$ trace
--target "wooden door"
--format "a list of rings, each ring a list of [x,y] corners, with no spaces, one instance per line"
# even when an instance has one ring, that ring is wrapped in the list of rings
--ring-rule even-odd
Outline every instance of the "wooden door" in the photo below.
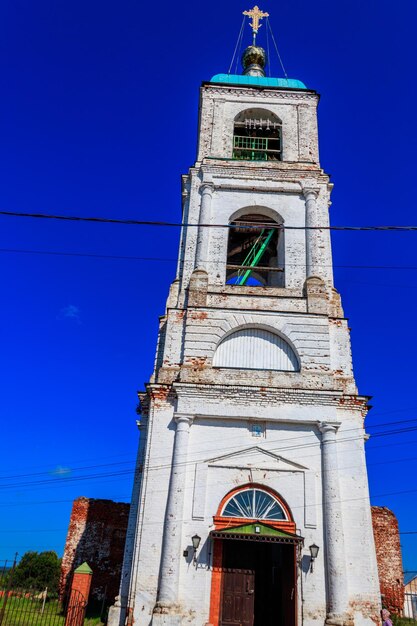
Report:
[[[222,605],[220,626],[253,626],[254,622],[255,578],[255,573],[253,570],[231,569],[224,569],[222,575]]]

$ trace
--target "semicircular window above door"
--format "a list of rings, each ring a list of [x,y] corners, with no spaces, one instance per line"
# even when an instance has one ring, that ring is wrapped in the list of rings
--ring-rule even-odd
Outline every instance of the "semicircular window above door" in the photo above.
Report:
[[[232,496],[225,504],[223,509],[221,515],[225,517],[245,518],[259,520],[286,520],[287,518],[283,509],[277,500],[269,493],[260,489],[253,488],[241,491]]]

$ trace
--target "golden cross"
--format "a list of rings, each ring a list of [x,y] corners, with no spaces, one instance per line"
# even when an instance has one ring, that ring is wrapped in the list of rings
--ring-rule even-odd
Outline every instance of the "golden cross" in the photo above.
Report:
[[[262,12],[257,5],[254,8],[248,11],[244,11],[242,14],[251,18],[252,18],[252,22],[249,23],[252,28],[253,34],[253,43],[255,46],[256,36],[261,25],[260,20],[265,17],[269,17],[269,14],[266,12]]]

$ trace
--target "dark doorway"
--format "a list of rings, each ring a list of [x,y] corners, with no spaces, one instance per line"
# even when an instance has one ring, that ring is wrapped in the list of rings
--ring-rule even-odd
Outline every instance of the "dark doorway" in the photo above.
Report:
[[[295,545],[270,542],[263,542],[243,540],[223,540],[223,570],[221,626],[232,626],[239,623],[249,626],[295,626],[296,618]]]

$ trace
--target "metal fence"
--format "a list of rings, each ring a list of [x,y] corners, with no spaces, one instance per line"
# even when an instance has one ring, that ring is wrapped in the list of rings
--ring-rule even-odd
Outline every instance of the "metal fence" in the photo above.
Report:
[[[6,592],[0,590],[0,626],[83,626],[84,622],[86,603],[81,593],[73,591],[66,605],[60,602],[56,594],[48,594],[48,590],[40,591],[11,589]]]
[[[16,558],[11,567],[4,566],[0,571],[0,626],[83,626],[86,609],[86,601],[83,595],[78,591],[72,589],[66,602],[61,601],[56,590],[40,589],[25,589],[17,588],[13,583],[13,576],[16,563]]]
[[[417,624],[417,572],[415,572],[413,576],[409,576],[405,578],[405,587],[403,617],[413,621]]]

